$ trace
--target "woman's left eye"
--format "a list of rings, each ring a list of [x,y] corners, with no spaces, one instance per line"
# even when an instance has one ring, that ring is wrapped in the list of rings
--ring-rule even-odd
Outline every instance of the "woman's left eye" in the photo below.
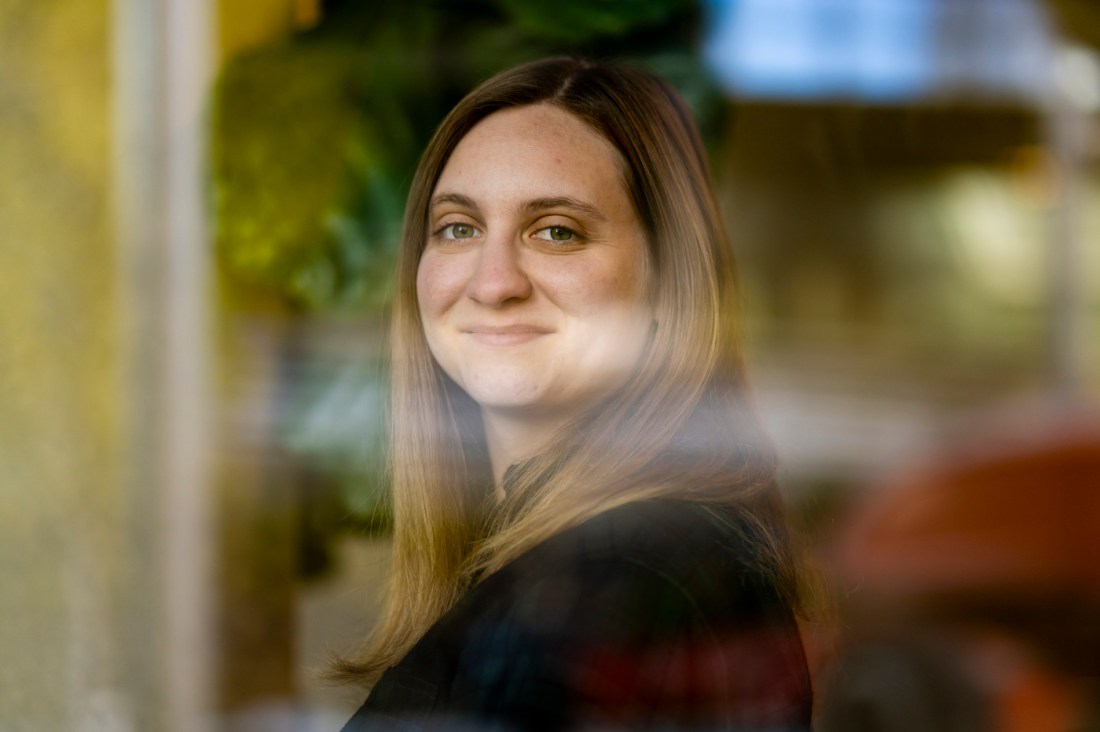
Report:
[[[548,241],[555,242],[566,243],[578,241],[579,237],[575,231],[563,226],[551,226],[540,229],[534,233],[534,237]]]

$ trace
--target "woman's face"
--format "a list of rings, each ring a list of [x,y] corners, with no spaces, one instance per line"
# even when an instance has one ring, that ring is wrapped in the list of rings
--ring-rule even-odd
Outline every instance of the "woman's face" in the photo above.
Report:
[[[430,350],[444,371],[485,410],[521,416],[564,418],[625,384],[644,352],[653,317],[647,298],[647,254],[643,230],[624,186],[619,152],[584,123],[556,106],[540,104],[496,112],[476,125],[456,146],[433,191],[429,214],[428,239],[418,267],[417,288],[421,318]]]

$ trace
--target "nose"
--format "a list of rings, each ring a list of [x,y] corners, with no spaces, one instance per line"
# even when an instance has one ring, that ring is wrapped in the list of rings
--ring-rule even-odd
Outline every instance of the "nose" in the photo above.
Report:
[[[506,237],[493,237],[489,236],[484,242],[480,250],[476,269],[467,285],[467,294],[470,298],[483,305],[496,308],[515,300],[523,300],[530,296],[532,289],[531,282],[523,269],[518,248],[513,241]]]

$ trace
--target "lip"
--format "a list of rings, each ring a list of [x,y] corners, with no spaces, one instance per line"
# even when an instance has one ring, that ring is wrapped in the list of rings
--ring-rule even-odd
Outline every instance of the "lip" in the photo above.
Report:
[[[510,324],[501,326],[485,325],[478,325],[462,329],[464,333],[468,335],[477,342],[486,345],[505,346],[523,344],[552,333],[552,329],[530,324]]]

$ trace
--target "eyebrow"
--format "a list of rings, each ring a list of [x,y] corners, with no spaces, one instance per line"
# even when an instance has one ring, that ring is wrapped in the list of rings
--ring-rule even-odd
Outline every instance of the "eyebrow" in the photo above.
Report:
[[[478,206],[472,198],[458,193],[445,193],[434,196],[431,200],[428,209],[433,209],[443,204],[450,203],[473,210],[479,210]]]
[[[605,221],[607,217],[601,210],[590,204],[575,198],[566,196],[559,197],[546,197],[533,199],[522,203],[521,210],[525,213],[530,214],[549,209],[561,208],[574,210],[600,221]],[[441,205],[451,203],[475,211],[481,210],[478,204],[470,197],[457,193],[443,193],[432,197],[429,209],[433,209]]]
[[[562,208],[575,210],[597,220],[603,221],[607,218],[597,207],[572,197],[549,197],[534,199],[524,203],[522,209],[527,213],[534,213],[547,209]]]

